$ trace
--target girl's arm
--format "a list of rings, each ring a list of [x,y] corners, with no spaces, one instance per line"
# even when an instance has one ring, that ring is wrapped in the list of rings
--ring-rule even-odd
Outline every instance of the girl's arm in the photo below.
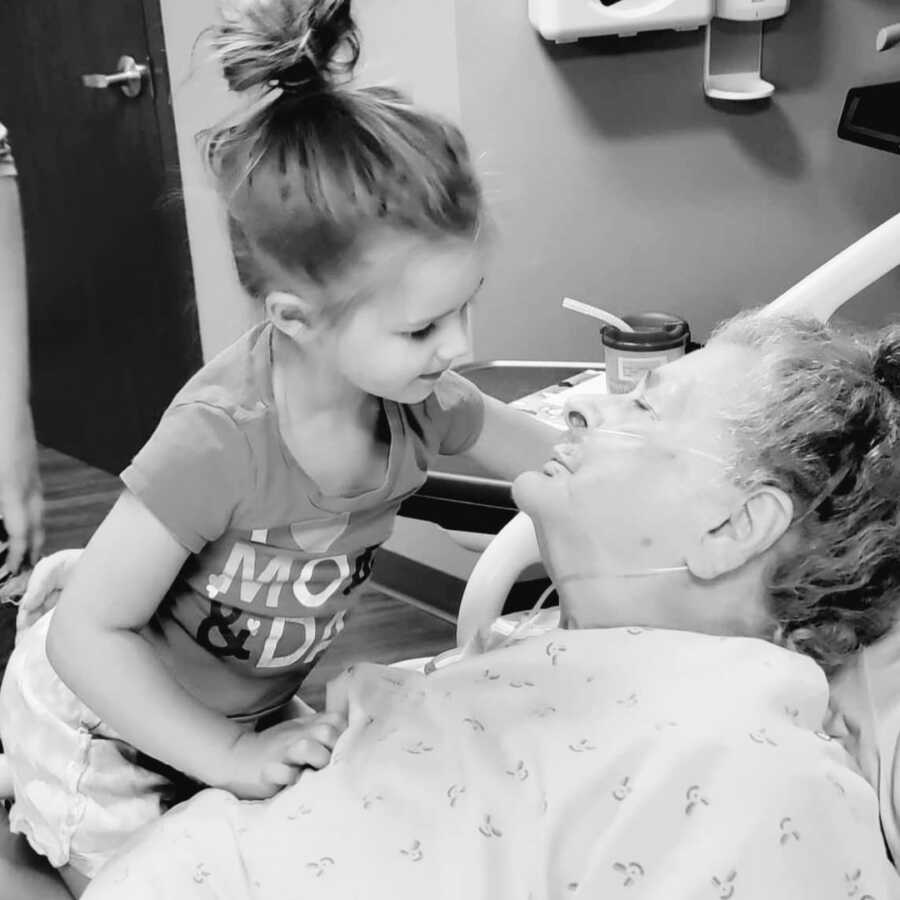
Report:
[[[96,532],[64,588],[47,635],[47,656],[60,677],[96,714],[135,747],[208,785],[225,788],[245,799],[264,799],[295,780],[303,767],[321,767],[329,761],[331,749],[346,724],[338,715],[328,713],[287,721],[258,732],[248,730],[202,704],[179,686],[149,643],[140,635],[189,554],[132,493],[125,491]]]
[[[526,470],[539,470],[552,454],[552,447],[563,440],[564,433],[529,414],[514,408],[488,395],[483,395],[484,405],[484,424],[479,438],[463,455],[500,477],[511,480]]]
[[[216,761],[222,762],[242,732],[239,726],[202,705],[179,686],[148,642],[138,632],[151,618],[189,554],[131,492],[124,492],[85,549],[61,595],[47,638],[47,656],[60,677],[100,718],[107,722],[128,742],[185,773],[209,784],[222,780],[224,775],[216,772]]]

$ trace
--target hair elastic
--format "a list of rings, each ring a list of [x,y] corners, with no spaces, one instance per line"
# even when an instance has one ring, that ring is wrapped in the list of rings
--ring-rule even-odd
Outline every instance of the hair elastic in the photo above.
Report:
[[[312,60],[307,57],[303,57],[297,62],[283,69],[267,82],[271,88],[278,88],[284,93],[292,95],[299,95],[305,93],[313,86],[320,86],[325,83],[325,80]]]

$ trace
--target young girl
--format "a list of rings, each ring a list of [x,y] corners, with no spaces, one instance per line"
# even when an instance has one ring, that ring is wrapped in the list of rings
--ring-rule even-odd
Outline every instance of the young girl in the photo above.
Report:
[[[249,799],[268,797],[296,779],[303,766],[323,766],[344,723],[335,714],[307,715],[266,727],[268,716],[284,709],[323,650],[340,632],[402,500],[420,487],[434,454],[463,452],[507,478],[544,460],[556,433],[486,397],[447,367],[467,350],[467,309],[483,280],[487,239],[479,187],[459,130],[386,88],[351,89],[335,81],[357,61],[358,43],[348,0],[261,0],[231,12],[214,39],[231,88],[264,91],[250,111],[206,135],[206,155],[226,199],[239,273],[248,289],[264,301],[266,320],[205,366],[177,395],[153,436],[122,475],[125,491],[80,558],[55,610],[24,633],[7,671],[0,700],[0,732],[16,786],[10,825],[60,869],[76,893],[130,833],[159,814],[175,773]]]

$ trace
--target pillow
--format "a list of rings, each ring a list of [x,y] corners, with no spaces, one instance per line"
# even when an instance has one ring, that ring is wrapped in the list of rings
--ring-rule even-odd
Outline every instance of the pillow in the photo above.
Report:
[[[860,653],[831,678],[831,718],[826,727],[828,733],[838,738],[858,763],[862,774],[877,791],[883,832],[890,856],[896,867],[900,859],[900,719],[900,626],[895,626],[886,636]]]

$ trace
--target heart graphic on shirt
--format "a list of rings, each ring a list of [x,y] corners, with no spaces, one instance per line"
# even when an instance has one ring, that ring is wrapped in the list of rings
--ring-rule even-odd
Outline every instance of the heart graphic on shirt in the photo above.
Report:
[[[223,575],[210,575],[207,582],[206,591],[210,599],[215,599],[219,594],[227,592],[230,583],[228,578]]]
[[[290,525],[291,536],[298,547],[302,550],[319,553],[327,551],[346,530],[350,517],[350,512],[332,514],[326,518],[308,520]]]
[[[255,636],[259,629],[261,625],[261,621],[255,618],[248,618],[246,624],[247,628],[251,635]]]

